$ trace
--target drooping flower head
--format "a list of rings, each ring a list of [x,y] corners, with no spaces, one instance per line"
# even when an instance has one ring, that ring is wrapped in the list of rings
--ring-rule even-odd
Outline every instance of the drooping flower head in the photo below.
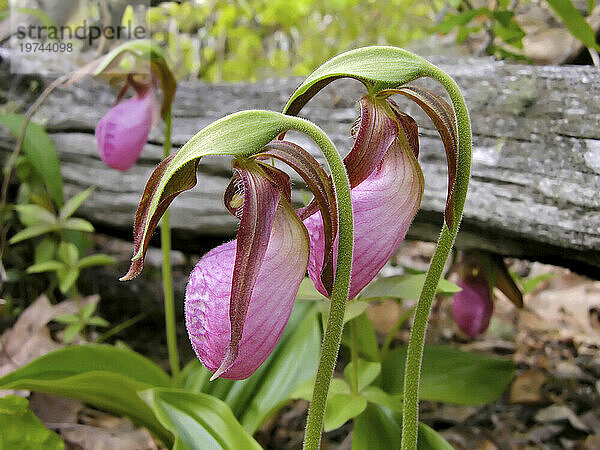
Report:
[[[95,134],[101,159],[110,167],[126,172],[137,160],[148,138],[152,126],[156,121],[156,103],[155,92],[152,86],[136,84],[136,95],[117,104],[106,113],[96,126]]]
[[[461,258],[455,269],[459,277],[457,284],[463,289],[453,296],[452,307],[452,315],[460,330],[470,337],[473,338],[485,332],[489,326],[494,308],[494,287],[498,287],[517,307],[522,307],[523,303],[522,294],[512,279],[502,259],[494,255],[478,252],[476,253],[465,253]]]
[[[290,316],[299,285],[306,272],[310,249],[308,232],[291,205],[291,184],[288,174],[267,163],[273,158],[284,161],[301,175],[315,194],[321,215],[324,219],[323,227],[334,237],[337,232],[337,214],[333,187],[325,171],[310,154],[295,144],[284,141],[273,141],[251,157],[233,159],[234,175],[224,194],[225,208],[240,221],[237,238],[210,251],[200,260],[192,272],[187,286],[185,306],[186,324],[192,345],[201,362],[214,373],[213,378],[243,379],[251,375],[269,355],[277,343]],[[145,249],[147,242],[137,231],[145,227],[148,202],[176,154],[161,163],[149,180],[136,219],[136,248]],[[165,200],[158,215],[150,218],[152,229],[169,202],[179,193],[192,187],[195,183],[196,160],[178,173],[177,188],[171,191],[167,185]],[[141,270],[141,259],[134,262],[125,279],[133,278]],[[324,275],[323,282],[328,285],[331,281]],[[327,240],[332,246],[332,237]]]
[[[131,41],[118,47],[102,58],[93,63],[96,67],[94,75],[101,76],[113,84],[121,84],[121,89],[117,97],[117,104],[108,111],[97,124],[95,134],[101,159],[110,167],[120,170],[126,171],[135,163],[148,139],[151,129],[157,124],[160,117],[166,118],[174,97],[176,85],[175,80],[159,48],[151,41]],[[127,55],[133,56],[134,62],[128,61],[127,70],[123,71],[119,67]],[[131,87],[136,94],[127,100],[121,101]],[[160,104],[158,99],[159,85],[162,98]]]
[[[421,88],[403,86],[408,82],[431,72],[429,63],[405,51],[389,47],[374,47],[350,52],[333,59],[311,74],[291,97],[282,114],[265,111],[245,111],[225,117],[200,131],[176,154],[164,160],[150,177],[139,205],[134,228],[134,259],[125,280],[135,277],[142,269],[143,257],[153,231],[165,210],[178,194],[194,186],[196,166],[204,155],[233,155],[235,176],[224,194],[225,207],[240,220],[238,238],[213,250],[203,257],[192,273],[186,295],[186,322],[193,347],[204,364],[218,376],[235,379],[246,378],[264,361],[273,348],[287,321],[298,286],[306,268],[318,289],[337,303],[357,294],[376,274],[404,238],[420,204],[424,181],[417,159],[419,151],[417,125],[390,97],[397,93],[418,103],[432,119],[444,141],[449,167],[448,194],[445,218],[447,229],[455,234],[464,202],[464,189],[458,193],[458,213],[454,209],[457,172],[458,130],[453,110],[444,100]],[[345,76],[363,81],[368,93],[361,101],[361,117],[353,132],[355,144],[342,165],[333,144],[317,126],[295,116],[306,102],[331,81]],[[290,182],[286,174],[264,163],[263,158],[274,158],[285,162],[300,174],[316,197],[309,205],[293,213],[290,205]],[[324,152],[330,168],[329,176],[311,155],[293,143],[282,141],[287,130],[300,131],[310,136]],[[463,185],[468,177],[468,152],[465,165],[459,173]],[[463,140],[470,131],[465,127],[461,135]]]
[[[443,139],[448,157],[449,175],[446,221],[451,227],[454,219],[453,201],[453,190],[456,171],[457,137],[456,125],[452,109],[444,100],[427,90],[417,87],[406,87],[399,89],[383,91],[376,95],[368,94],[361,99],[361,115],[352,131],[355,141],[353,147],[344,160],[350,181],[354,218],[354,250],[350,294],[353,299],[377,274],[403,241],[420,205],[424,187],[424,178],[417,159],[419,154],[418,128],[414,119],[402,112],[396,102],[389,97],[393,94],[401,94],[417,102],[434,121]],[[311,237],[311,255],[309,265],[309,274],[317,289],[325,296],[329,294],[320,277],[325,251],[320,216],[317,212],[304,221]],[[307,214],[315,210],[308,205]],[[337,253],[333,247],[332,256]]]

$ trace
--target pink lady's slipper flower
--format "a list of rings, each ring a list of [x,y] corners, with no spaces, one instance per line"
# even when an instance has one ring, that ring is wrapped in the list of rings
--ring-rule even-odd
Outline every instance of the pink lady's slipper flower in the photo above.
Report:
[[[485,332],[489,326],[494,308],[494,287],[498,287],[517,307],[522,307],[523,303],[522,294],[512,279],[503,261],[500,257],[479,252],[475,254],[464,254],[456,267],[459,277],[458,285],[463,289],[453,296],[452,313],[454,319],[460,330],[470,337],[473,338]]]
[[[130,76],[127,83],[122,90],[119,98],[123,96],[128,86],[132,86],[136,91],[135,96],[117,104],[106,113],[96,126],[95,133],[100,157],[109,167],[123,171],[127,171],[137,160],[147,140],[152,127],[156,123],[158,115],[157,101],[153,87],[149,85],[143,85],[133,81]]]
[[[225,200],[227,208],[241,219],[237,239],[217,247],[204,256],[192,272],[186,291],[186,324],[192,345],[198,357],[207,368],[214,372],[213,378],[220,376],[231,379],[243,379],[251,375],[273,350],[289,318],[299,285],[304,276],[308,260],[309,242],[307,232],[290,205],[291,192],[289,178],[277,169],[254,162],[243,166],[238,163],[235,167],[236,175],[230,188],[226,192]]]
[[[297,145],[284,141],[274,141],[253,157],[233,160],[234,176],[224,194],[224,203],[229,212],[240,220],[237,238],[210,251],[200,260],[190,275],[185,302],[186,324],[192,345],[200,361],[214,373],[212,378],[222,377],[237,380],[247,378],[261,365],[275,347],[289,319],[299,286],[307,270],[310,246],[307,229],[291,206],[291,183],[287,174],[265,162],[265,158],[275,158],[287,163],[301,175],[314,193],[330,237],[327,241],[330,247],[337,232],[337,212],[333,187],[324,170],[312,156]],[[141,242],[139,230],[145,226],[147,205],[155,188],[175,154],[162,162],[150,178],[138,210],[135,229],[136,249],[147,247],[148,241]],[[175,196],[194,185],[196,163],[189,165],[181,176],[178,189],[165,196],[165,202],[157,216],[150,219],[150,231],[154,228],[160,216]],[[138,260],[133,263],[129,273],[121,279],[129,279],[141,272],[142,262]]]
[[[224,194],[225,205],[230,212],[241,220],[237,239],[215,248],[203,257],[192,272],[186,291],[186,324],[192,345],[198,357],[207,368],[214,372],[212,379],[221,376],[234,380],[247,378],[261,365],[275,347],[290,316],[299,286],[306,272],[310,248],[307,230],[291,207],[291,187],[289,177],[283,172],[259,161],[234,162],[235,176]],[[302,174],[312,187],[327,212],[326,227],[333,227],[335,213],[329,213],[328,200],[334,195],[324,171],[310,155],[298,146],[287,142],[273,142],[257,158],[268,157],[277,158],[286,162]]]
[[[486,331],[490,322],[494,307],[491,291],[486,276],[460,280],[457,284],[462,288],[462,291],[455,294],[453,298],[452,309],[453,317],[458,326],[464,333],[473,338]]]
[[[406,87],[405,88],[380,92],[377,96],[365,95],[361,101],[361,116],[353,131],[356,143],[344,161],[350,180],[354,220],[354,249],[349,298],[354,298],[377,274],[403,241],[420,205],[424,187],[423,175],[417,159],[419,152],[417,124],[411,117],[401,112],[398,105],[388,97],[395,93],[405,95],[418,103],[433,119],[443,139],[448,156],[449,176],[449,192],[446,211],[446,222],[452,224],[453,218],[453,191],[456,169],[457,132],[452,108],[442,99],[422,88]],[[328,296],[328,291],[323,284],[320,276],[325,253],[324,236],[320,212],[316,213],[304,220],[311,238],[311,252],[309,264],[309,274],[317,289],[324,295]],[[315,210],[309,205],[307,213],[311,213]],[[335,259],[336,252],[334,246],[332,253]]]

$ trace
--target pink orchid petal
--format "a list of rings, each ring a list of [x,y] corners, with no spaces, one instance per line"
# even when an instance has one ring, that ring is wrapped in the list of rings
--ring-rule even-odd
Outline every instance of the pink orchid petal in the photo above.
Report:
[[[107,165],[118,170],[126,171],[135,163],[147,141],[153,121],[154,97],[150,89],[142,96],[137,95],[112,107],[97,124],[95,132],[100,156]]]
[[[306,230],[287,202],[281,198],[274,220],[268,244],[251,296],[235,361],[222,376],[234,380],[247,378],[263,363],[277,343],[289,318],[298,289],[307,267],[309,251],[309,242]],[[229,346],[231,329],[230,318],[230,298],[237,243],[235,239],[212,250],[203,257],[191,274],[186,293],[186,324],[192,345],[198,357],[207,368],[214,372],[220,367]]]
[[[455,321],[459,327],[464,333],[473,338],[482,333],[488,328],[494,307],[486,277],[482,277],[465,280],[461,280],[457,283],[463,290],[455,294],[453,298],[452,309],[452,313]]]
[[[398,135],[398,125],[388,114],[386,100],[382,99],[374,99],[366,94],[361,100],[361,115],[360,122],[353,147],[344,159],[344,163],[347,169],[351,188],[356,187],[366,179],[378,166],[390,146]]]
[[[220,366],[213,376],[214,379],[229,369],[236,359],[238,354],[238,345],[241,339],[248,307],[253,289],[265,255],[280,197],[279,187],[272,183],[262,170],[253,161],[247,166],[234,159],[234,166],[237,176],[241,181],[241,186],[243,190],[243,203],[237,241],[232,282],[230,308],[229,312],[231,327],[229,347]]]
[[[396,140],[389,149],[378,168],[365,180],[351,191],[354,216],[354,249],[349,298],[353,298],[370,282],[392,255],[403,240],[415,216],[421,201],[424,185],[424,179],[419,165],[410,149],[401,147]],[[323,295],[327,295],[320,278],[324,252],[324,233],[320,213],[316,213],[304,221],[311,239],[311,251],[308,272],[316,287]],[[337,255],[337,238],[334,247],[334,255]]]

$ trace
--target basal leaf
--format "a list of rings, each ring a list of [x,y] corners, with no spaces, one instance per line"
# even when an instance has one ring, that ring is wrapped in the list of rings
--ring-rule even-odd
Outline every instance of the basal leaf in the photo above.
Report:
[[[408,273],[402,275],[380,278],[368,285],[361,293],[359,298],[365,301],[380,298],[415,299],[419,298],[425,279],[426,273]],[[442,278],[438,285],[437,292],[441,294],[451,294],[461,291],[460,287]]]
[[[190,449],[261,449],[260,445],[244,430],[227,405],[222,401],[210,395],[199,393],[192,393],[181,390],[157,388],[144,391],[140,395],[155,412],[161,423],[177,437],[181,448]]]
[[[0,379],[0,384],[4,385],[21,379],[59,379],[92,371],[107,371],[116,373],[143,383],[158,386],[170,386],[170,380],[169,376],[149,359],[133,351],[108,345],[90,344],[82,346],[73,346],[57,350],[46,354]]]
[[[420,388],[420,397],[424,400],[428,400],[467,405],[479,405],[491,402],[500,396],[513,379],[515,367],[512,361],[466,352],[443,346],[426,346],[424,352]],[[404,371],[405,367],[406,347],[400,347],[390,351],[383,362],[382,371],[382,386],[385,391],[392,394],[401,394],[403,390]]]
[[[343,394],[332,394],[328,396],[325,416],[324,427],[325,431],[330,431],[340,427],[349,420],[357,416],[363,412],[367,406],[367,399],[359,395]]]
[[[586,47],[595,49],[600,52],[600,45],[598,45],[594,31],[574,5],[570,0],[548,0],[548,3],[554,11],[564,22],[571,34],[583,43]]]
[[[37,417],[32,412],[28,410],[28,401],[24,398],[13,396],[8,396],[0,399],[0,448],[5,449],[32,449],[61,450],[65,447],[62,439],[55,433],[47,429]]]
[[[358,388],[359,392],[372,383],[379,375],[381,371],[381,363],[377,362],[370,362],[359,358],[358,363]],[[344,369],[344,375],[348,383],[352,384],[354,379],[354,366],[352,362],[349,362]]]
[[[130,350],[104,345],[91,344],[84,346],[72,346],[49,353],[0,379],[0,389],[27,389],[77,399],[118,414],[126,415],[136,422],[148,428],[167,445],[172,444],[172,436],[158,421],[149,407],[138,396],[136,392],[157,386],[170,386],[170,379],[161,369],[148,359]]]
[[[352,450],[387,449],[400,448],[402,432],[401,425],[401,420],[398,420],[391,411],[384,407],[369,402],[369,404],[365,411],[354,419],[354,424],[352,444]],[[418,431],[417,450],[452,450],[452,446],[445,441],[442,436],[429,427],[422,423],[419,423]]]

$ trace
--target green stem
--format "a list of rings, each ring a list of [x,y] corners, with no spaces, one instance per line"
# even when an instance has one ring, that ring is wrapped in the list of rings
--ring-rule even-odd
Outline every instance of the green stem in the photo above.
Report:
[[[148,316],[148,312],[143,312],[115,326],[109,330],[98,337],[95,341],[96,344],[101,343],[105,341],[111,337],[132,326],[140,321],[144,319]]]
[[[351,358],[354,376],[352,382],[352,391],[353,395],[358,395],[358,337],[356,321],[352,320],[350,323],[352,341],[351,350]]]
[[[341,341],[345,311],[348,299],[352,260],[353,238],[353,224],[352,207],[348,177],[342,159],[334,145],[324,132],[317,126],[306,120],[292,116],[288,117],[290,128],[302,132],[312,138],[322,151],[328,163],[335,189],[338,207],[339,223],[339,242],[334,283],[332,290],[330,308],[321,348],[320,362],[317,371],[313,393],[308,415],[304,441],[304,449],[311,450],[319,450],[328,392]]]
[[[423,75],[432,77],[442,84],[451,98],[456,114],[459,138],[459,151],[457,175],[455,191],[455,223],[451,231],[444,225],[431,262],[419,300],[416,306],[415,316],[407,351],[404,386],[402,434],[401,449],[406,450],[414,450],[417,446],[419,394],[419,386],[425,337],[429,317],[435,293],[446,261],[449,255],[455,239],[464,207],[470,177],[471,157],[471,132],[469,116],[464,100],[455,82],[445,73],[431,64]]]
[[[169,214],[167,210],[162,218],[161,227],[162,272],[164,297],[165,318],[166,336],[170,367],[172,376],[175,377],[179,374],[179,358],[177,342],[175,312],[171,262],[170,256],[171,246],[171,236],[169,222]],[[170,107],[165,118],[164,153],[165,158],[170,155],[171,145],[171,120],[172,112]]]

